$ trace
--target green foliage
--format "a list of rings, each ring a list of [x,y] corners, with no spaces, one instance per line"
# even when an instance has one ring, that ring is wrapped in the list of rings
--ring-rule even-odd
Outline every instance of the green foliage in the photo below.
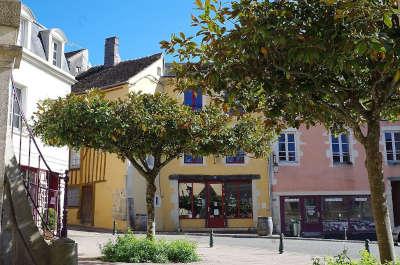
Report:
[[[361,251],[360,254],[360,259],[358,260],[351,260],[351,259],[347,257],[346,253],[344,252],[332,258],[327,258],[323,259],[319,258],[313,258],[313,265],[382,265],[382,263],[376,258],[372,255],[366,251]],[[399,260],[394,263],[392,262],[384,263],[384,265],[400,265],[400,264]]]
[[[169,262],[180,263],[185,263],[199,261],[199,257],[197,253],[197,246],[195,243],[185,240],[168,241],[162,240],[150,240],[146,238],[139,238],[130,233],[126,234],[127,235],[118,236],[114,242],[110,241],[104,246],[101,249],[104,261],[115,262],[144,263],[152,262],[155,263],[165,263]]]
[[[44,219],[42,222],[42,226],[43,228],[47,228],[51,231],[53,231],[56,229],[57,221],[57,214],[54,208],[49,208],[46,214],[46,211],[44,211],[42,215]]]
[[[266,157],[270,150],[270,142],[273,138],[273,133],[264,130],[262,119],[245,113],[237,120],[223,111],[221,107],[214,105],[208,106],[198,111],[193,111],[190,107],[180,104],[166,94],[158,93],[154,95],[135,93],[130,93],[127,97],[116,100],[109,100],[99,91],[95,90],[83,95],[69,95],[65,98],[60,98],[53,100],[46,100],[39,104],[34,123],[34,133],[42,138],[45,143],[54,146],[68,146],[75,149],[86,148],[93,148],[116,154],[123,160],[128,159],[138,171],[147,181],[146,199],[149,224],[154,218],[154,196],[156,191],[155,180],[161,169],[174,159],[178,158],[185,153],[195,155],[217,155],[234,154],[240,149],[259,157]],[[148,225],[148,238],[152,237],[152,226]],[[154,162],[150,163],[150,156],[154,157]]]
[[[286,1],[268,1],[246,0],[224,3],[215,0],[203,2],[197,6],[201,11],[192,24],[197,30],[196,36],[173,35],[170,41],[162,41],[161,46],[169,53],[176,55],[183,64],[174,64],[181,89],[199,86],[215,92],[228,91],[230,95],[248,109],[262,109],[267,117],[276,125],[297,127],[303,123],[310,125],[321,122],[328,128],[339,128],[345,126],[357,129],[356,133],[362,135],[358,128],[372,118],[397,119],[400,109],[400,34],[397,15],[400,11],[394,7],[392,1],[374,1],[366,0],[356,1],[338,0]]]
[[[122,159],[129,159],[138,170],[146,179],[151,180],[158,174],[159,170],[173,159],[177,158],[185,153],[205,155],[214,154],[233,154],[240,149],[259,157],[267,156],[270,149],[270,144],[273,134],[265,131],[262,119],[248,115],[244,115],[236,121],[219,107],[211,105],[199,111],[194,111],[190,108],[179,103],[165,94],[159,93],[155,95],[132,93],[126,98],[113,101],[108,99],[99,91],[93,91],[84,95],[72,95],[54,100],[46,100],[39,104],[34,123],[35,134],[41,137],[45,143],[54,146],[69,146],[76,149],[85,147],[99,149],[116,154]],[[150,167],[146,159],[151,154],[154,158],[154,168]]]
[[[196,28],[193,37],[183,34],[173,35],[169,41],[161,41],[161,45],[168,53],[176,55],[180,62],[173,64],[180,89],[201,87],[216,95],[227,94],[226,103],[242,106],[246,111],[262,110],[266,118],[266,125],[279,129],[290,127],[309,126],[321,124],[335,133],[350,129],[366,151],[366,165],[372,197],[372,205],[380,251],[381,260],[392,260],[394,253],[391,233],[383,223],[389,222],[385,193],[381,154],[379,150],[380,124],[382,120],[398,121],[400,113],[400,34],[398,1],[360,0],[356,1],[346,0],[271,1],[265,0],[244,0],[236,1],[209,0],[196,2],[200,13],[192,19],[192,26]]]

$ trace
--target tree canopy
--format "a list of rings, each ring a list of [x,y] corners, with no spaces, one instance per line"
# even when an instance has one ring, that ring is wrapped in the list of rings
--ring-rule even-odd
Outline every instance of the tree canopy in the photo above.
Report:
[[[181,88],[201,86],[217,94],[224,90],[230,94],[228,101],[237,103],[249,110],[263,110],[268,125],[284,128],[288,126],[297,127],[301,124],[312,125],[320,122],[329,130],[338,132],[347,128],[352,129],[357,140],[364,146],[367,158],[365,162],[371,189],[372,204],[382,261],[394,260],[393,242],[386,202],[386,197],[382,165],[382,156],[379,149],[380,121],[384,119],[393,121],[398,119],[400,112],[400,48],[399,11],[397,1],[361,0],[357,1],[339,0],[278,1],[240,0],[227,2],[217,0],[197,0],[196,4],[199,10],[198,15],[192,17],[192,26],[196,28],[194,36],[187,36],[183,33],[172,35],[171,40],[161,42],[161,47],[184,63],[173,65]]]
[[[265,131],[262,118],[248,114],[244,114],[237,119],[223,111],[217,106],[211,105],[195,111],[162,93],[151,94],[130,93],[127,97],[116,100],[107,99],[104,94],[95,90],[87,94],[79,95],[71,94],[64,98],[46,100],[39,104],[34,123],[34,133],[41,137],[45,143],[54,146],[68,146],[75,149],[84,148],[93,148],[116,154],[122,159],[128,159],[138,171],[147,181],[148,237],[152,235],[152,223],[154,219],[154,194],[156,190],[155,180],[161,169],[168,164],[171,160],[179,158],[184,153],[194,155],[221,155],[236,154],[237,151],[242,150],[257,157],[266,157],[269,153],[273,133]],[[154,162],[147,160],[148,156],[153,156]]]

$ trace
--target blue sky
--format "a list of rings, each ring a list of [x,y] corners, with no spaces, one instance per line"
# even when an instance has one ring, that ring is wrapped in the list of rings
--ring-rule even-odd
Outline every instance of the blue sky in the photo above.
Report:
[[[189,33],[194,30],[190,28],[191,16],[195,9],[194,0],[83,0],[79,1],[63,0],[22,0],[24,4],[31,8],[39,22],[48,28],[59,28],[64,31],[69,41],[66,50],[73,50],[83,48],[89,48],[90,60],[93,65],[103,64],[104,38],[115,35],[120,38],[120,49],[121,59],[126,60],[141,57],[160,52],[159,41],[169,39],[171,34],[181,31]],[[167,58],[168,62],[173,60],[172,56]]]

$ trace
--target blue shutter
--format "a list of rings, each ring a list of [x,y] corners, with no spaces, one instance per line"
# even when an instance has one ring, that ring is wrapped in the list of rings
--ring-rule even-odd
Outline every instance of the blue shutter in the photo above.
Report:
[[[194,91],[188,90],[184,92],[184,105],[192,107],[190,106],[192,106],[193,96],[193,92]]]
[[[202,109],[203,104],[202,99],[202,90],[200,89],[199,88],[196,96],[194,110],[198,110]]]

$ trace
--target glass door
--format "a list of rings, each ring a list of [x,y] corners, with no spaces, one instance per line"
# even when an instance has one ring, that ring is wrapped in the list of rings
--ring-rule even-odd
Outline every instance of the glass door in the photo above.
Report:
[[[301,225],[302,231],[304,236],[317,236],[322,234],[321,209],[321,202],[319,196],[306,196],[302,198],[302,220]]]
[[[208,188],[208,227],[211,228],[223,228],[225,225],[225,221],[223,209],[223,184],[221,183],[209,183],[207,184]]]

